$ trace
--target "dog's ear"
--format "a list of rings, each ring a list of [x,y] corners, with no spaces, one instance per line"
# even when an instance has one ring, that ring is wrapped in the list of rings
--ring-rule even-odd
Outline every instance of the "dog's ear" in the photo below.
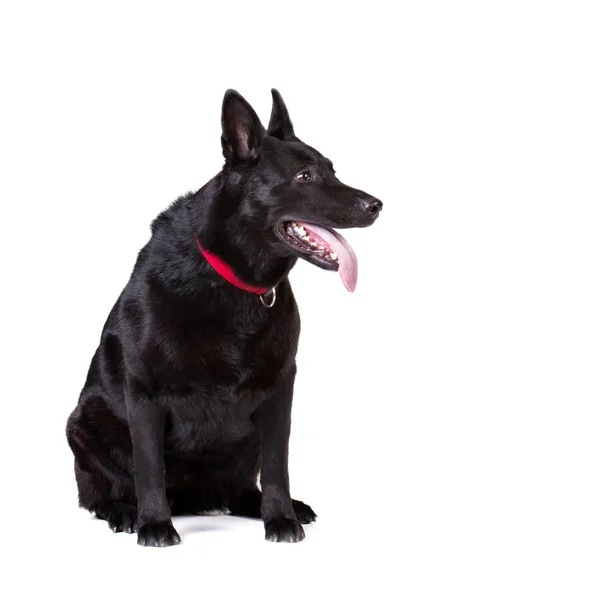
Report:
[[[273,101],[272,111],[268,128],[268,134],[281,140],[295,139],[293,126],[291,122],[287,108],[280,94],[275,88],[271,90]]]
[[[257,158],[261,141],[266,133],[255,111],[245,99],[235,90],[230,89],[225,92],[222,108],[222,134],[221,138],[224,158],[231,163],[252,160]]]

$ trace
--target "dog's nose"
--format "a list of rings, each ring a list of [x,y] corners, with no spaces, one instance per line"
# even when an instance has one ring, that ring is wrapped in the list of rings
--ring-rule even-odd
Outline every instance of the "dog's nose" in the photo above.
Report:
[[[381,201],[373,197],[369,196],[370,197],[362,198],[361,201],[362,205],[365,210],[375,217],[378,216],[379,212],[382,210],[383,204]]]

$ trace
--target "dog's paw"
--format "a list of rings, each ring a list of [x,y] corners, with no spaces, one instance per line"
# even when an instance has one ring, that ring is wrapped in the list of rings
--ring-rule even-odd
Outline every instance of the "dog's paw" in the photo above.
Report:
[[[296,517],[297,521],[301,524],[307,524],[316,521],[317,517],[316,513],[312,509],[309,505],[297,500],[292,500],[293,507]]]
[[[109,513],[107,519],[108,524],[112,531],[116,533],[120,532],[131,533],[136,532],[137,513],[137,509],[131,505],[123,503],[115,503]]]
[[[279,517],[280,518],[275,518],[265,523],[265,538],[267,541],[278,542],[287,542],[292,543],[301,541],[306,536],[302,527],[296,520]]]
[[[171,523],[154,523],[142,525],[138,530],[138,544],[143,546],[164,547],[180,544],[181,538]]]

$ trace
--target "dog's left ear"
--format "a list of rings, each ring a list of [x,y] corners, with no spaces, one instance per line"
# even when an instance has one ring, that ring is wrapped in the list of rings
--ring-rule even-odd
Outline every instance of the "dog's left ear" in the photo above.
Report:
[[[257,159],[261,142],[265,134],[265,130],[251,105],[235,90],[230,89],[225,92],[222,108],[222,134],[221,138],[223,154],[227,161],[234,163]]]
[[[293,126],[291,122],[287,108],[280,94],[275,88],[271,90],[273,101],[272,111],[268,128],[268,134],[280,140],[287,140],[295,138]]]

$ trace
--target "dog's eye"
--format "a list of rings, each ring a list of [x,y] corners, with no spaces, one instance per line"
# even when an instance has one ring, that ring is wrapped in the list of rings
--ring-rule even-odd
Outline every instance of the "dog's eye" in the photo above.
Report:
[[[309,171],[304,171],[300,173],[296,176],[297,180],[305,182],[309,181],[313,178],[312,177]]]

